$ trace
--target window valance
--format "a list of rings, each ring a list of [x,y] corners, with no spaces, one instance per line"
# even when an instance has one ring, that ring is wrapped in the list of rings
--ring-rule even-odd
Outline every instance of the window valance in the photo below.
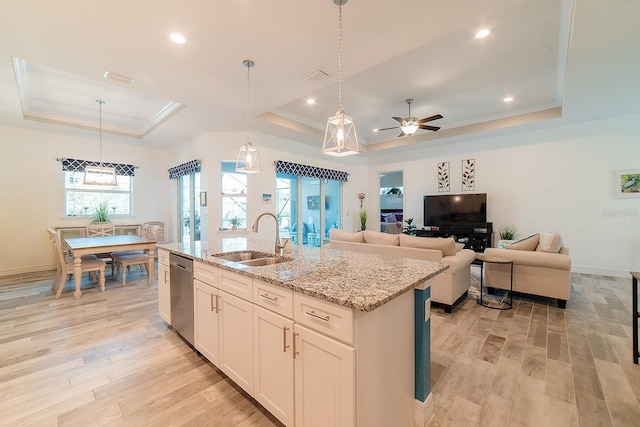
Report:
[[[168,170],[169,174],[169,179],[176,179],[182,176],[197,173],[201,171],[201,160],[193,160],[186,163],[173,167]]]
[[[63,171],[78,172],[84,172],[86,166],[109,167],[115,168],[116,172],[116,175],[125,176],[135,176],[135,165],[104,162],[99,162],[75,159],[62,158],[61,161]]]
[[[344,182],[348,182],[348,173],[346,172],[322,168],[306,165],[287,162],[279,160],[276,163],[276,172],[286,174],[316,178],[335,180]]]

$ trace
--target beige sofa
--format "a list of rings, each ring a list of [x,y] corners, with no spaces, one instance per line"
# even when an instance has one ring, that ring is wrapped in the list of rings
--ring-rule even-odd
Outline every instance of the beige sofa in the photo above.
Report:
[[[570,299],[570,276],[571,260],[568,247],[564,246],[560,237],[557,233],[544,233],[533,235],[512,244],[503,249],[489,248],[485,249],[485,255],[502,257],[513,260],[513,291],[557,299],[558,307],[565,308],[566,301]],[[486,263],[484,267],[485,273],[485,284],[490,288],[510,289],[510,265]]]
[[[357,251],[380,255],[427,260],[448,264],[451,267],[435,277],[431,285],[431,301],[443,304],[446,313],[450,313],[454,304],[466,294],[470,285],[470,266],[475,258],[475,252],[469,249],[461,249],[465,245],[455,243],[453,238],[428,238],[411,236],[404,234],[391,234],[368,230],[361,232],[352,233],[337,229],[330,229],[330,243],[324,246],[335,249]]]

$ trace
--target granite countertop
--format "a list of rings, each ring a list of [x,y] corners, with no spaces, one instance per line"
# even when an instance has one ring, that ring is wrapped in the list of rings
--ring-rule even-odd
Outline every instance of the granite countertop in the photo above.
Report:
[[[240,237],[231,238],[212,239],[208,242],[202,242],[157,244],[159,248],[247,276],[361,311],[371,311],[410,290],[447,269],[448,265],[430,261],[382,256],[352,251],[313,247],[294,247],[291,252],[280,256],[291,260],[277,264],[262,266],[249,266],[224,260],[214,256],[249,250],[273,256],[274,243]]]

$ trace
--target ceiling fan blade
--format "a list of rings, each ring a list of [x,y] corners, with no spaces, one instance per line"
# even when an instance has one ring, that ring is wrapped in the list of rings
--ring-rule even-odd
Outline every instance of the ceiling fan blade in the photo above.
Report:
[[[400,137],[407,135],[403,132],[405,131],[400,131],[402,132],[397,136]]]
[[[395,126],[397,127],[392,127],[380,129],[377,130],[379,131],[383,131],[387,130],[396,129],[400,127],[401,126]]]
[[[439,119],[441,119],[444,117],[440,114],[439,114],[418,120],[419,123],[424,123]]]
[[[439,127],[427,125],[420,125],[419,128],[421,129],[435,131],[437,131],[441,128]]]
[[[403,119],[399,117],[392,117],[392,118],[400,123],[404,122],[403,121]]]

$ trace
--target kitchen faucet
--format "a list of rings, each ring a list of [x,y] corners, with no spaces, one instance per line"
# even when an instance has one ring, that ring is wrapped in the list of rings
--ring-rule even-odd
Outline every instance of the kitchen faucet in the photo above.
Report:
[[[252,227],[252,232],[258,233],[259,221],[263,216],[267,215],[273,217],[275,221],[275,248],[274,253],[279,254],[284,247],[285,246],[281,244],[279,234],[279,223],[278,219],[276,215],[270,212],[264,212],[259,214],[254,223]]]

